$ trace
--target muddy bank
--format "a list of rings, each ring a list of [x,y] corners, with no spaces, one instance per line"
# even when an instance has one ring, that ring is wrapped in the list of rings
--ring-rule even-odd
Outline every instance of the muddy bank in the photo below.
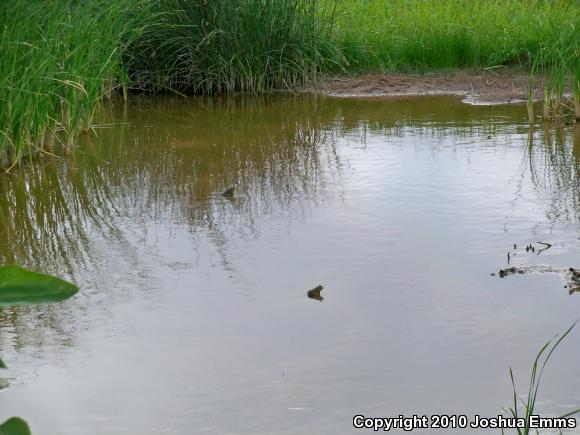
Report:
[[[529,89],[529,79],[527,74],[520,70],[493,71],[461,71],[449,73],[409,74],[365,74],[361,75],[332,77],[304,89],[303,92],[311,92],[340,97],[389,97],[419,95],[457,95],[462,97],[465,102],[472,104],[499,104],[520,103],[527,100]],[[536,83],[535,98],[541,98],[541,83]]]

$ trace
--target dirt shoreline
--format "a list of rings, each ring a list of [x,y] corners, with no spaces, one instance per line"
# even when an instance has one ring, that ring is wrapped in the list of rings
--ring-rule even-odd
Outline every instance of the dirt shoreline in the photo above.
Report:
[[[390,97],[424,95],[456,95],[462,97],[463,101],[469,104],[502,104],[521,103],[527,101],[529,92],[529,76],[521,70],[468,71],[462,70],[457,72],[445,73],[415,74],[364,74],[352,76],[343,76],[331,77],[300,90],[304,92],[340,97]],[[538,100],[541,96],[541,84],[539,80],[536,86],[534,98]]]

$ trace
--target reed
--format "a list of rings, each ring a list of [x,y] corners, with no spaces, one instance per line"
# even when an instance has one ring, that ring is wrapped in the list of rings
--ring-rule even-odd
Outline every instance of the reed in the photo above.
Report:
[[[326,64],[338,64],[338,51],[334,50],[327,37],[332,25],[332,11],[321,9],[319,0],[169,0],[156,4],[155,13],[158,19],[126,52],[127,69],[132,86],[137,89],[155,92],[168,90],[183,93],[256,92],[280,88],[292,88],[314,79],[326,69]]]
[[[135,6],[128,0],[117,0],[113,2],[94,0],[83,2],[66,1],[15,0],[3,3],[0,7],[0,22],[5,23],[1,29],[0,46],[2,57],[0,64],[0,101],[4,102],[0,113],[0,165],[8,168],[25,157],[40,151],[51,149],[55,142],[72,145],[77,134],[90,128],[92,115],[96,102],[124,77],[120,72],[123,49],[138,33],[146,15],[142,6]]]
[[[522,417],[525,421],[525,427],[516,429],[518,435],[527,435],[531,433],[538,433],[537,429],[531,428],[531,415],[537,415],[536,407],[539,389],[543,373],[553,353],[561,343],[570,333],[574,328],[577,322],[575,322],[560,336],[556,336],[542,347],[538,353],[532,365],[528,389],[527,397],[525,401],[519,397],[516,389],[514,377],[511,366],[509,370],[513,391],[513,405],[506,410],[511,416],[517,419]],[[559,417],[560,418],[570,417],[580,412],[580,408]],[[504,433],[502,428],[502,434]]]
[[[580,48],[575,53],[575,57],[571,67],[572,95],[573,95],[574,111],[576,122],[580,122]]]
[[[576,120],[580,118],[580,108],[578,104],[580,97],[580,9],[571,3],[551,17],[550,26],[553,30],[546,39],[542,41],[536,55],[532,60],[532,71],[539,71],[543,81],[543,106],[542,119],[547,120],[552,119],[559,120],[568,112],[574,112]],[[573,104],[568,106],[566,101],[571,94]],[[534,97],[529,97],[531,102]]]

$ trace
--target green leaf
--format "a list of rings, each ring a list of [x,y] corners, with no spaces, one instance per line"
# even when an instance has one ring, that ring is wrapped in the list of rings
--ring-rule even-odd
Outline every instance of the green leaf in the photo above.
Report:
[[[22,419],[18,417],[13,417],[4,422],[0,427],[0,435],[31,435],[30,429],[27,423]]]
[[[0,359],[0,369],[7,369],[7,367],[4,362],[3,362],[1,358]]]
[[[78,292],[78,287],[73,284],[49,275],[35,272],[31,272],[17,266],[4,266],[0,268],[0,305],[42,304],[47,303],[58,302],[69,298]]]

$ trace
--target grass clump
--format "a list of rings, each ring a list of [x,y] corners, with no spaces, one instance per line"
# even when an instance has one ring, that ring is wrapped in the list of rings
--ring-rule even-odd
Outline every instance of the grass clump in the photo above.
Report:
[[[140,17],[139,7],[135,7],[130,0],[117,0],[113,2],[102,0],[93,0],[85,2],[67,1],[13,0],[0,4],[0,50],[2,57],[0,64],[0,101],[4,102],[0,114],[0,166],[6,167],[37,150],[49,150],[61,131],[71,144],[77,133],[89,127],[96,102],[118,84],[123,75],[121,71],[121,59],[124,46],[138,33],[139,20],[127,20],[128,16]]]
[[[535,81],[537,76],[541,76],[543,80],[543,108],[542,119],[559,118],[568,108],[564,99],[567,90],[571,90],[573,107],[570,107],[570,112],[575,112],[576,119],[580,120],[580,9],[571,7],[560,12],[560,17],[556,16],[551,24],[553,28],[558,30],[552,33],[551,38],[542,42],[538,53],[533,60],[531,71],[531,80]],[[532,123],[534,117],[530,116],[530,120]],[[572,19],[564,20],[565,16]]]
[[[537,415],[536,408],[537,397],[542,376],[550,358],[555,350],[576,326],[577,320],[560,336],[555,337],[549,341],[541,348],[536,357],[532,366],[530,377],[527,397],[526,401],[522,400],[517,393],[512,369],[509,370],[513,391],[513,406],[506,411],[515,419],[523,419],[525,423],[523,428],[516,428],[518,435],[527,435],[531,433],[538,433],[537,429],[532,427],[532,416]],[[557,418],[563,418],[570,417],[580,412],[580,408],[563,415]],[[504,433],[502,428],[502,434]]]
[[[136,88],[149,91],[171,90],[179,92],[208,94],[222,92],[245,91],[255,92],[280,88],[292,88],[316,77],[327,65],[335,63],[335,54],[326,37],[330,30],[331,19],[326,12],[320,10],[320,2],[316,0],[166,0],[155,5],[157,22],[148,28],[127,52],[127,67],[132,84]]]

